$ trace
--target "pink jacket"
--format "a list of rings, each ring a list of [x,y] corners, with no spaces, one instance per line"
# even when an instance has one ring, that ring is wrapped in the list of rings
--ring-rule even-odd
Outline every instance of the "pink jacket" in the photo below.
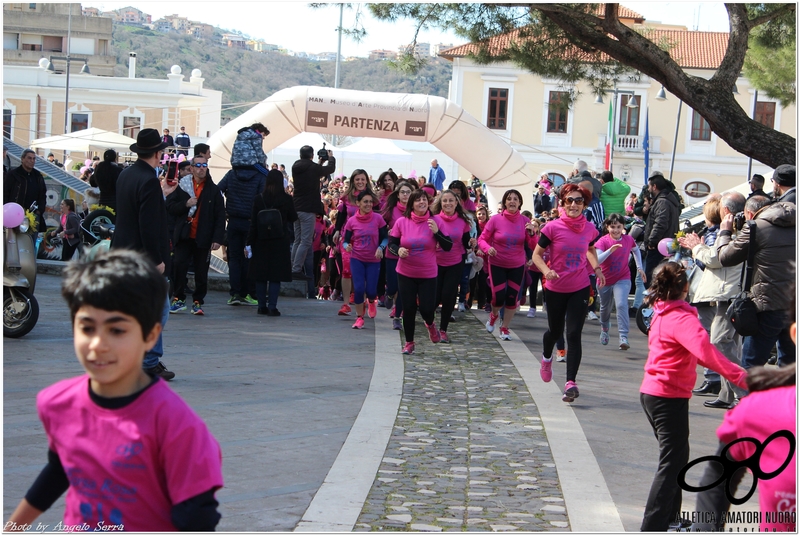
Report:
[[[655,313],[649,330],[649,355],[644,369],[645,373],[640,389],[641,393],[668,398],[689,398],[696,382],[696,371],[697,363],[714,370],[738,386],[745,388],[746,371],[738,365],[732,363],[717,349],[710,342],[708,334],[701,325],[695,308],[683,300],[657,301],[653,306]]]

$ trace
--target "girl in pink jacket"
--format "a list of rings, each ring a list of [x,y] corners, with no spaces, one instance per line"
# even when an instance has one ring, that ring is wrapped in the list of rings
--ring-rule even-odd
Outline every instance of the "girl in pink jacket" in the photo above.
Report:
[[[646,504],[641,531],[667,531],[670,523],[680,514],[682,493],[677,481],[679,472],[689,461],[689,421],[688,414],[691,391],[696,382],[697,363],[716,371],[736,385],[746,389],[745,369],[732,363],[710,343],[709,337],[699,321],[696,309],[685,301],[688,291],[688,278],[685,268],[675,261],[660,265],[653,279],[646,302],[655,310],[649,333],[649,353],[640,392],[641,404],[659,443],[659,464]]]

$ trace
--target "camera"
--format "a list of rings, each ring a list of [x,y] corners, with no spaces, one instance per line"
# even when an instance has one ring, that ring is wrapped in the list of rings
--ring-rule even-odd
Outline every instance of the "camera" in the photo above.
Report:
[[[735,214],[733,221],[733,225],[736,232],[741,231],[745,223],[745,215],[743,211]]]
[[[323,147],[317,151],[317,155],[319,159],[320,162],[328,161],[329,157],[328,152],[326,148],[326,143],[323,142]]]

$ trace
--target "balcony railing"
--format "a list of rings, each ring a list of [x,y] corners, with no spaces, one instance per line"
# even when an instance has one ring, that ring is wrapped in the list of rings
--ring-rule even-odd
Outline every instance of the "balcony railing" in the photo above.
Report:
[[[643,136],[623,135],[618,135],[616,141],[615,150],[628,151],[643,151]]]

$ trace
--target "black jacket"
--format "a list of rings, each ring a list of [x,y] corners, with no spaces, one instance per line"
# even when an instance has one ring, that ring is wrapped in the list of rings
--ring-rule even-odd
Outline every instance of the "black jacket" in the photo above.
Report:
[[[97,166],[92,176],[92,178],[96,183],[100,190],[100,195],[99,204],[110,207],[116,211],[116,187],[119,176],[122,170],[119,166],[111,162],[100,162]]]
[[[167,216],[162,189],[153,167],[142,160],[138,160],[120,173],[117,183],[116,216],[114,235],[111,244],[111,248],[124,248],[145,252],[156,265],[163,262],[166,268],[164,273],[169,273],[170,257],[170,250],[167,223]]]
[[[321,201],[320,190],[320,178],[334,173],[336,169],[336,161],[334,157],[330,157],[327,165],[323,166],[316,163],[309,159],[301,159],[296,161],[292,167],[292,176],[294,187],[294,205],[297,212],[305,212],[317,214],[324,214],[324,209]]]
[[[197,203],[198,208],[194,216],[198,218],[197,229],[195,241],[197,247],[203,249],[210,249],[213,243],[224,244],[225,219],[224,210],[224,201],[217,185],[213,183],[210,179],[206,179],[204,186]],[[168,213],[177,217],[174,238],[174,245],[179,242],[184,226],[191,224],[188,218],[189,207],[185,205],[191,196],[179,187],[166,198],[166,206]]]
[[[658,193],[654,199],[647,217],[644,238],[647,247],[652,248],[657,247],[659,241],[665,238],[674,238],[679,228],[680,205],[677,196],[671,191],[666,189]]]
[[[29,173],[20,166],[7,172],[4,176],[4,186],[3,203],[13,202],[19,204],[24,210],[29,210],[33,202],[36,202],[38,207],[36,213],[38,221],[38,231],[45,231],[46,225],[43,216],[44,211],[46,207],[46,186],[43,175],[35,168]]]
[[[264,190],[266,178],[263,174],[254,169],[233,169],[228,171],[218,185],[219,189],[225,197],[225,210],[229,219],[236,218],[250,220],[254,198]]]
[[[550,211],[552,207],[552,202],[550,196],[545,194],[540,194],[536,193],[534,196],[534,214],[538,215],[545,211]]]

